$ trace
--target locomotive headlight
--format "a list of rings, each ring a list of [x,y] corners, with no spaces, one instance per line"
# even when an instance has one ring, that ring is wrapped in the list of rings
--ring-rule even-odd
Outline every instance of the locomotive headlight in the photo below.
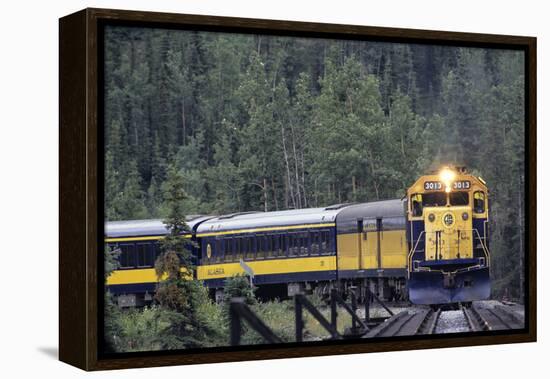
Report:
[[[432,214],[429,214],[428,218],[430,222],[434,222],[435,218],[435,216],[432,212]]]
[[[456,174],[454,171],[447,167],[445,167],[440,173],[439,175],[441,180],[445,185],[445,192],[449,193],[450,191],[451,193],[451,185],[456,176]]]
[[[440,173],[440,178],[445,184],[449,184],[454,180],[456,176],[455,172],[450,169],[446,167]]]
[[[464,221],[468,220],[469,217],[467,212],[463,212],[462,217],[462,218]]]

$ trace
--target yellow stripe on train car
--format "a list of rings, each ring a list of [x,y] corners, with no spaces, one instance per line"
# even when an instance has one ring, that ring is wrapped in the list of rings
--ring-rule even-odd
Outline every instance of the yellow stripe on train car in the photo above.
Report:
[[[142,269],[137,269],[117,270],[113,271],[111,275],[107,279],[107,285],[135,284],[148,283],[155,283],[159,281],[156,273],[154,268],[144,268]],[[161,281],[162,280],[166,279],[167,275],[166,274],[161,277]],[[186,270],[182,267],[181,272],[185,274]]]
[[[246,264],[251,268],[255,275],[283,274],[288,273],[297,273],[336,270],[336,256],[321,256],[317,257],[290,258],[260,261],[246,261]],[[244,274],[245,272],[239,263],[222,263],[202,266],[197,266],[197,276],[198,280],[218,279]]]
[[[279,274],[336,270],[336,256],[321,256],[317,257],[290,258],[260,261],[246,261],[246,264],[251,267],[255,275]],[[155,283],[159,281],[154,268],[145,268],[142,269],[115,270],[107,279],[107,285],[133,284],[146,283]],[[201,280],[225,278],[246,273],[239,263],[223,263],[197,267],[197,279]],[[161,280],[166,279],[164,275]]]

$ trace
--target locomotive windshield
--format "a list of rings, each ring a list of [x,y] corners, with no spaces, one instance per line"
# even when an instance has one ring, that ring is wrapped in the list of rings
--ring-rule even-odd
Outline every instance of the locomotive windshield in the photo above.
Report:
[[[415,194],[411,196],[412,211],[414,218],[422,215],[424,207],[430,207],[445,206],[447,203],[447,196],[445,192],[430,192],[432,193],[419,194]]]
[[[433,192],[431,193],[427,193],[423,195],[423,199],[422,203],[424,207],[430,207],[445,206],[447,202],[447,197],[445,192]]]
[[[432,192],[428,193],[411,195],[412,212],[414,217],[418,217],[422,215],[424,207],[439,207],[447,205],[447,193],[443,192]],[[469,196],[468,192],[461,191],[459,192],[453,192],[449,193],[449,204],[452,206],[464,206],[469,204]],[[481,195],[477,196],[481,198]]]
[[[454,192],[450,193],[450,204],[453,206],[461,206],[468,205],[469,201],[468,192]]]

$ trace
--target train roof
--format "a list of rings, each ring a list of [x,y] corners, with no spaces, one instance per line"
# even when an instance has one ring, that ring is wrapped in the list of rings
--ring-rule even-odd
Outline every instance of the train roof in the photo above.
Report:
[[[311,208],[292,210],[265,212],[251,212],[222,216],[210,219],[200,224],[197,229],[197,235],[203,234],[237,230],[255,229],[275,227],[334,223],[336,218],[337,214],[350,205],[348,204],[338,204],[332,206],[320,208]]]
[[[368,218],[402,217],[405,217],[403,204],[404,200],[400,199],[390,199],[392,200],[387,200],[358,204],[347,207],[337,214],[337,223],[344,223],[347,221],[357,221],[357,219]]]
[[[404,216],[403,200],[395,199],[391,200],[353,204],[348,203],[332,205],[327,207],[265,212],[246,212],[229,214],[221,216],[211,216],[195,215],[187,217],[187,223],[191,230],[196,231],[197,235],[238,230],[256,229],[276,227],[338,223],[343,226],[348,222],[356,222],[357,218],[394,217]],[[105,226],[105,234],[107,238],[142,236],[155,236],[168,234],[166,227],[161,219],[152,219],[150,220],[135,220],[107,222]]]
[[[168,231],[162,219],[151,219],[147,220],[137,220],[117,221],[105,222],[105,236],[109,238],[143,236],[151,236],[166,235]],[[199,223],[214,216],[192,215],[186,217],[186,221],[191,230]]]

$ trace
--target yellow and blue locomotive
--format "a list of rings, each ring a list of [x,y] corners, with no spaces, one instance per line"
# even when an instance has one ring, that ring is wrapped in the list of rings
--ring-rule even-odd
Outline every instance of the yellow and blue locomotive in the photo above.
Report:
[[[490,297],[490,280],[489,275],[490,255],[488,247],[488,193],[486,183],[480,178],[466,173],[464,168],[445,167],[437,174],[421,176],[407,191],[408,208],[407,215],[407,235],[410,247],[407,265],[407,283],[410,302],[418,304],[438,304],[464,302],[486,299]]]

